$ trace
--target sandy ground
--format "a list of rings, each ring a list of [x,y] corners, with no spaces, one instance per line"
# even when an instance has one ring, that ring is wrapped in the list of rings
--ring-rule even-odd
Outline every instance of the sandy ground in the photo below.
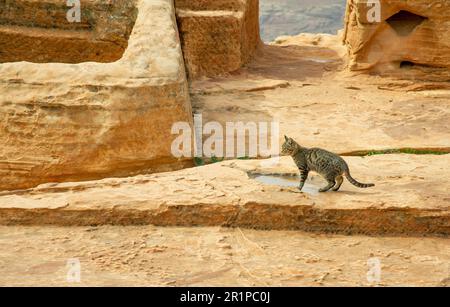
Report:
[[[359,285],[364,286],[421,285],[426,286],[450,285],[450,243],[449,239],[423,238],[385,238],[314,235],[298,232],[276,231],[258,231],[241,229],[213,228],[158,228],[150,226],[140,227],[89,227],[0,227],[0,286],[47,285],[70,286],[89,285],[116,286],[120,285],[171,286],[343,286]],[[67,275],[69,271],[68,260],[78,258],[81,268],[81,282],[67,282]],[[372,259],[379,259],[381,266],[380,280],[367,278],[367,274],[372,268]]]
[[[294,138],[302,145],[308,147],[321,147],[339,153],[351,153],[363,150],[398,148],[408,147],[421,149],[428,148],[450,151],[450,90],[444,88],[450,84],[406,81],[363,75],[350,75],[345,70],[345,49],[341,44],[338,36],[328,35],[303,35],[278,39],[273,45],[263,47],[258,56],[246,68],[227,77],[201,80],[192,83],[192,102],[194,111],[202,114],[204,123],[215,121],[221,123],[241,121],[246,122],[264,122],[279,121],[281,135],[286,134]],[[429,88],[434,90],[422,90]]]

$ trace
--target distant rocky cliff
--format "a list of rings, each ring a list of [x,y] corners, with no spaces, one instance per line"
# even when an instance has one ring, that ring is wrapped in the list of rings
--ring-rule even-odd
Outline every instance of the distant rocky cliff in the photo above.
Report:
[[[294,35],[305,32],[312,33],[326,33],[335,34],[338,30],[343,28],[343,20],[345,13],[346,0],[260,0],[260,12],[261,34],[262,39],[267,42],[273,40],[277,37],[283,35]]]

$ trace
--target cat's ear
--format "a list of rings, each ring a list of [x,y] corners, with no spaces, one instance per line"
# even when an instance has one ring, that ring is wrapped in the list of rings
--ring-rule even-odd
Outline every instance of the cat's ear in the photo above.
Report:
[[[288,141],[290,139],[285,135],[284,134],[285,141]]]

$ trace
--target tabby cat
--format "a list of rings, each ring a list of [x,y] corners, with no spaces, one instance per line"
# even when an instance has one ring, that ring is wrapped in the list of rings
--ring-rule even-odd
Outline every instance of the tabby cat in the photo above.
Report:
[[[310,171],[313,171],[319,174],[327,180],[328,184],[327,186],[319,190],[319,192],[326,192],[330,190],[337,191],[339,190],[343,182],[343,175],[347,178],[350,183],[360,188],[367,188],[375,186],[374,184],[364,184],[357,181],[352,177],[351,177],[348,165],[341,157],[331,152],[318,148],[306,148],[301,146],[291,138],[285,136],[285,141],[282,147],[281,153],[284,155],[290,155],[293,159],[300,171],[300,181],[299,190],[302,190],[306,180]]]

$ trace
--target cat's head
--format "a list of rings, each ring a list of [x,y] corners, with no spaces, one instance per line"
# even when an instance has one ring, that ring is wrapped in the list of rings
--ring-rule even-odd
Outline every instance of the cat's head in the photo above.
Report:
[[[281,154],[286,155],[291,155],[298,151],[300,145],[291,138],[284,136],[285,140],[285,141],[282,146]]]

